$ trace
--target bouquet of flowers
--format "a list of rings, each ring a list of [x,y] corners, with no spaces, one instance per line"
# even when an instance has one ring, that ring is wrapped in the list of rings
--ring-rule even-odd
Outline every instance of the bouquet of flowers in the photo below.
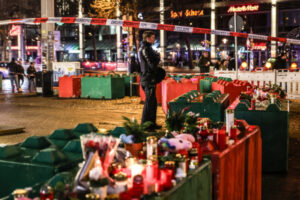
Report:
[[[90,152],[94,152],[93,153],[97,152],[100,158],[102,163],[103,171],[106,172],[109,166],[112,162],[116,153],[118,145],[119,145],[120,139],[112,137],[113,136],[103,136],[98,134],[92,133],[91,134],[83,135],[80,137],[82,150],[83,152],[83,157],[86,158]]]

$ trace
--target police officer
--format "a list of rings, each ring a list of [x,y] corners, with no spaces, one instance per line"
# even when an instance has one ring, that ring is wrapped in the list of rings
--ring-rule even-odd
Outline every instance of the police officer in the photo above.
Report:
[[[11,61],[8,65],[9,73],[9,75],[11,83],[12,93],[16,92],[15,91],[14,82],[18,91],[20,87],[19,84],[17,75],[17,71],[18,65],[16,63],[14,58],[13,57]]]
[[[145,97],[146,97],[144,106],[143,111],[141,123],[148,121],[153,123],[150,128],[151,130],[158,129],[162,128],[156,124],[157,101],[156,96],[156,88],[158,72],[158,65],[160,61],[160,55],[151,48],[155,41],[155,36],[154,32],[150,31],[145,31],[143,34],[143,41],[141,46],[138,52],[138,56],[140,64],[140,82],[143,89],[145,93]]]

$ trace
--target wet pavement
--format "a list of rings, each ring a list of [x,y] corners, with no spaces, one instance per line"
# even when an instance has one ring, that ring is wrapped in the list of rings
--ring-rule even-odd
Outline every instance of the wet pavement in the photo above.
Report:
[[[60,99],[57,97],[44,97],[38,96],[34,93],[28,93],[26,85],[27,81],[23,85],[23,93],[11,94],[10,85],[9,80],[4,80],[3,85],[5,90],[0,93],[0,125],[16,126],[25,127],[25,132],[20,134],[0,135],[0,144],[13,144],[23,142],[28,136],[39,135],[48,135],[56,129],[63,128],[73,128],[79,123],[87,122],[92,123],[99,128],[112,129],[117,126],[121,126],[123,121],[122,116],[138,119],[140,121],[143,105],[139,104],[139,97],[126,97],[122,99],[112,100],[69,99]],[[262,200],[293,200],[300,199],[300,107],[300,101],[291,101],[290,126],[290,141],[289,164],[289,169],[288,173],[282,174],[263,174]],[[158,124],[163,124],[165,116],[160,106],[158,109]]]

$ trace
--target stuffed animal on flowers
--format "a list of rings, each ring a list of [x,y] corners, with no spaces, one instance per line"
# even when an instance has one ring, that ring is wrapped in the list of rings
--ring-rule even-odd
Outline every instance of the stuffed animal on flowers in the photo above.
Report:
[[[188,150],[192,149],[192,143],[195,142],[195,139],[193,135],[189,134],[179,134],[176,132],[172,132],[170,135],[174,137],[168,138],[164,137],[159,140],[159,143],[158,143],[163,150],[171,152],[177,152],[183,150]]]

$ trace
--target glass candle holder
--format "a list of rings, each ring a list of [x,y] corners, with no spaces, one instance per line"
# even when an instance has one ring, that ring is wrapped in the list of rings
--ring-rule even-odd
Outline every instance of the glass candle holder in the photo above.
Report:
[[[89,193],[90,194],[86,194],[85,197],[86,200],[100,200],[100,195],[99,194]]]
[[[136,165],[137,161],[135,157],[131,156],[127,158],[126,158],[125,162],[125,166],[128,168],[131,168],[135,163]]]
[[[157,156],[149,156],[151,157],[147,160],[146,169],[146,180],[145,180],[147,183],[154,182],[157,180],[158,174],[158,160]]]
[[[151,157],[149,156],[157,156],[157,147],[158,149],[157,145],[158,147],[157,138],[154,136],[149,136],[151,137],[147,137],[147,159]]]
[[[40,192],[40,200],[53,200],[53,190],[51,186],[45,185],[41,187]]]
[[[226,133],[227,131],[230,135],[230,130],[231,128],[234,124],[234,110],[230,109],[227,109],[226,112]]]
[[[28,197],[28,193],[26,189],[17,189],[15,190],[14,190],[12,194],[13,194],[14,198],[14,200],[18,200],[19,198]]]
[[[179,178],[183,178],[187,176],[187,169],[186,160],[185,156],[184,156],[180,154],[176,154],[176,158],[179,160],[177,170],[176,168],[176,172],[175,177],[181,179]]]

